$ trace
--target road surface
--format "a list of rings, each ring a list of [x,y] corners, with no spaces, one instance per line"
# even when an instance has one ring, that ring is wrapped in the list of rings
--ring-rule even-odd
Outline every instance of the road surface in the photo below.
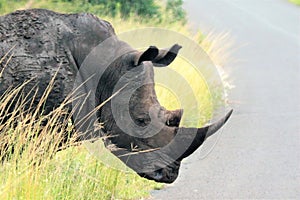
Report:
[[[229,97],[235,112],[228,124],[224,128],[219,142],[210,154],[204,159],[200,159],[199,150],[186,160],[182,165],[179,178],[174,183],[162,190],[152,192],[153,199],[237,199],[261,198],[274,199],[300,199],[300,47],[299,43],[300,31],[300,8],[283,0],[188,0],[185,4],[189,19],[194,28],[199,28],[206,33],[212,30],[218,32],[229,31],[235,41],[235,46],[239,47],[232,56],[237,62],[227,64],[224,69],[228,71],[236,87],[230,91]]]

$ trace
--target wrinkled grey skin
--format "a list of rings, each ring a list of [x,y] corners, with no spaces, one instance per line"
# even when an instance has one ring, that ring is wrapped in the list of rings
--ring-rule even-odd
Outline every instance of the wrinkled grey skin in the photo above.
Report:
[[[108,136],[104,140],[106,146],[127,165],[137,172],[142,177],[160,182],[171,183],[177,178],[181,161],[195,151],[204,141],[208,137],[220,129],[231,115],[232,110],[222,119],[214,124],[201,128],[189,128],[179,127],[183,110],[169,111],[162,107],[158,101],[155,93],[153,80],[154,76],[153,67],[164,67],[170,64],[176,57],[181,46],[176,44],[167,50],[160,50],[153,46],[142,52],[138,52],[125,43],[121,41],[119,42],[131,50],[129,52],[115,59],[104,72],[99,81],[95,94],[96,105],[100,104],[112,95],[116,85],[122,77],[129,84],[124,89],[125,94],[128,87],[138,87],[131,96],[129,102],[123,102],[122,100],[110,101],[97,111],[98,122],[105,122],[104,127],[101,131],[101,136]],[[114,29],[109,23],[90,14],[61,14],[46,10],[38,9],[19,11],[0,17],[0,57],[2,57],[13,47],[9,55],[14,55],[4,70],[0,82],[0,96],[11,86],[15,87],[25,81],[33,79],[25,89],[25,93],[30,93],[31,88],[36,85],[39,89],[33,107],[37,105],[45,89],[57,71],[54,86],[45,106],[45,113],[49,112],[62,103],[67,96],[72,90],[76,74],[87,56],[96,46],[108,38],[115,35]],[[129,128],[130,134],[117,124],[116,118],[112,113],[112,106],[116,108],[118,116],[123,116],[123,106],[129,106],[130,117],[121,120],[127,124],[131,124],[131,120],[139,127],[145,127],[152,125],[159,128],[156,133],[146,137],[140,137],[140,129]],[[4,68],[5,59],[0,66],[0,71]]]

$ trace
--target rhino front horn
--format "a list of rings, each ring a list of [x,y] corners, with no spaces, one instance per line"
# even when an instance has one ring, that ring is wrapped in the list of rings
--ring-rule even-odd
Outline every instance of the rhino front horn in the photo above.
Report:
[[[177,158],[180,151],[181,152],[185,152],[176,160],[181,160],[187,157],[197,150],[205,140],[207,138],[212,135],[217,131],[224,125],[231,115],[233,111],[234,110],[230,110],[223,118],[216,122],[210,125],[200,128],[182,128],[184,127],[177,128],[177,133],[173,141],[172,140],[173,146],[172,144],[173,148],[171,149],[175,151],[179,153],[174,152]]]

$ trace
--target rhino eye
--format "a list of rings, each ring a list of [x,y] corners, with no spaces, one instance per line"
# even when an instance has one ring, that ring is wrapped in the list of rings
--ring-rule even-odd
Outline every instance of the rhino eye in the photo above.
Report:
[[[145,119],[143,118],[138,118],[137,121],[139,123],[145,123]]]
[[[137,118],[136,121],[137,125],[142,126],[146,126],[149,122],[151,120],[144,118]]]

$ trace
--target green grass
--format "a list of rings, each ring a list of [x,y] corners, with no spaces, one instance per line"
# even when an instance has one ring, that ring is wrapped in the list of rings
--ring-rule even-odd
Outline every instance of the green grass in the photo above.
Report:
[[[149,190],[162,187],[160,185],[153,182],[143,180],[131,172],[124,172],[107,167],[88,153],[84,147],[78,147],[74,148],[70,148],[64,151],[58,153],[52,158],[44,158],[41,165],[36,166],[28,164],[28,156],[24,161],[23,159],[16,163],[12,161],[5,162],[1,169],[1,187],[0,198],[3,199],[87,199],[137,199],[148,195]]]
[[[163,185],[141,178],[129,169],[124,167],[122,163],[104,149],[98,152],[95,156],[90,154],[84,146],[75,146],[56,153],[57,147],[61,139],[66,127],[61,127],[58,122],[59,118],[63,112],[62,106],[54,111],[49,117],[52,121],[45,127],[41,127],[40,123],[45,117],[32,113],[18,112],[23,110],[22,101],[9,120],[5,123],[0,125],[0,157],[10,157],[0,167],[0,199],[139,199],[149,197],[149,190],[160,189]],[[181,125],[190,126],[201,125],[209,119],[216,105],[223,102],[219,95],[221,88],[215,88],[215,91],[209,91],[204,77],[195,72],[195,68],[183,59],[179,57],[170,67],[182,75],[188,81],[196,95],[196,101],[200,103],[200,107],[189,110],[184,113],[188,118],[184,119]],[[199,31],[196,35],[191,34],[188,26],[165,21],[153,25],[179,32],[197,41],[205,50],[216,64],[221,66],[228,61],[228,50],[231,44],[227,42],[228,34],[212,35],[203,36]],[[109,18],[105,16],[99,16],[111,22],[118,33],[137,28],[153,26],[150,22],[140,22],[135,19],[123,20],[118,17],[114,18]],[[158,84],[156,90],[159,100],[163,106],[169,109],[175,109],[180,108],[180,102],[177,96],[166,88]],[[78,5],[67,3],[52,4],[46,1],[33,2],[32,7],[46,8],[62,12],[78,12],[82,11]],[[22,88],[15,88],[0,98],[0,111],[4,110],[11,100],[19,96]],[[5,11],[1,10],[3,14],[11,11],[18,6],[14,3],[10,8],[6,6]],[[105,165],[100,160],[111,160],[114,168]],[[201,118],[193,117],[194,110],[200,110]],[[6,143],[15,147],[14,153],[8,148],[2,145]],[[71,138],[70,145],[76,145]],[[18,125],[12,128],[16,120]],[[16,153],[22,149],[22,154]],[[20,3],[24,6],[24,1]],[[116,170],[121,168],[124,170]]]
[[[12,11],[20,8],[24,8],[24,7],[27,2],[26,0],[22,0],[15,2],[17,1],[5,0],[0,0],[0,13],[3,14],[8,13]]]
[[[300,0],[288,0],[291,2],[295,4],[300,6]]]
[[[85,148],[81,147],[77,148],[71,148],[65,151],[58,153],[50,160],[44,159],[42,166],[29,166],[24,162],[16,164],[12,164],[9,162],[5,163],[2,168],[1,179],[3,183],[0,195],[1,199],[12,199],[16,198],[35,199],[128,199],[126,198],[135,199],[147,196],[149,190],[157,184],[147,182],[141,179],[132,173],[127,173],[108,168],[87,153]],[[23,170],[12,170],[11,167],[22,167]],[[23,166],[26,167],[24,171]]]

